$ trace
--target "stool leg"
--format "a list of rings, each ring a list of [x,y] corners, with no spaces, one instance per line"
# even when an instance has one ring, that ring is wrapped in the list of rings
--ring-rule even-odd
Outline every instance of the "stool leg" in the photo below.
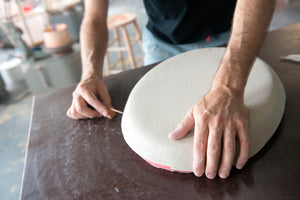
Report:
[[[142,40],[141,33],[138,26],[136,22],[136,20],[134,20],[133,23],[134,27],[137,37],[137,39],[139,43],[142,50],[143,50],[142,44]]]
[[[132,50],[132,48],[129,37],[127,30],[125,26],[120,27],[122,28],[123,37],[125,42],[128,54],[128,56],[130,60],[132,67],[132,68],[136,68],[136,65],[134,57]]]
[[[106,52],[104,60],[105,61],[104,64],[104,75],[107,76],[105,75],[110,75],[110,64],[108,52]]]
[[[113,30],[114,36],[115,34],[116,42],[118,47],[121,47],[121,43],[120,39],[119,32],[115,27]],[[125,70],[126,70],[125,67],[124,63],[124,59],[122,51],[119,51],[119,56],[121,64],[122,69]]]

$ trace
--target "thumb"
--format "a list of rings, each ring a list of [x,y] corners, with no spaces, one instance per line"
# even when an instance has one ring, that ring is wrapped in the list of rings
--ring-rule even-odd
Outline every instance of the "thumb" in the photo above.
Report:
[[[186,115],[182,121],[179,124],[175,130],[168,135],[169,138],[173,140],[176,140],[184,137],[194,126],[195,125],[194,118],[192,111],[191,109]]]
[[[100,96],[102,102],[105,107],[107,108],[110,118],[113,118],[114,117],[116,113],[109,108],[112,108],[112,105],[110,95],[108,91],[107,87],[104,83],[103,85],[100,86],[102,87],[97,87],[97,91]]]
[[[99,85],[101,86],[96,88],[97,92],[99,95],[103,104],[108,107],[111,107],[111,99],[106,85],[103,82],[103,85]]]

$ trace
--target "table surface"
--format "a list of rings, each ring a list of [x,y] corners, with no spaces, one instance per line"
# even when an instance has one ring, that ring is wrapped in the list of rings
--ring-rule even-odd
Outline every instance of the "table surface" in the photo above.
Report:
[[[300,136],[299,132],[300,116],[300,65],[292,62],[284,62],[280,60],[281,56],[300,53],[300,23],[295,25],[276,30],[269,33],[259,55],[264,60],[271,65],[278,74],[284,85],[287,97],[285,113],[280,125],[271,139],[259,153],[248,161],[243,170],[233,169],[229,178],[224,180],[218,178],[211,180],[204,177],[197,178],[192,174],[186,174],[174,173],[153,167],[148,164],[132,151],[124,141],[121,130],[121,116],[117,115],[114,119],[97,119],[75,120],[69,119],[65,114],[72,100],[71,94],[75,86],[62,89],[34,97],[31,122],[28,141],[25,167],[21,195],[21,200],[60,199],[148,199],[238,199],[300,199],[300,193]],[[112,98],[113,104],[117,109],[123,110],[128,96],[135,84],[152,66],[148,66],[110,76],[105,78]]]

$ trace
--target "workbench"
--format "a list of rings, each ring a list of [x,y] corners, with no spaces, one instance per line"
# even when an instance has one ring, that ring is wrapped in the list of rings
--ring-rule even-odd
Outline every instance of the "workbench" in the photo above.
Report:
[[[66,112],[71,104],[74,86],[39,95],[33,98],[33,103],[21,196],[21,200],[61,199],[59,200],[84,199],[128,199],[132,200],[137,199],[149,200],[158,199],[273,199],[300,199],[300,68],[299,63],[281,61],[280,57],[300,53],[300,23],[269,32],[259,56],[273,67],[282,81],[286,91],[286,109],[281,123],[271,139],[260,152],[249,160],[245,167],[241,171],[233,168],[229,178],[209,180],[205,176],[199,178],[191,174],[174,173],[152,167],[130,149],[123,139],[121,128],[121,114],[110,120],[104,118],[98,119],[72,120],[66,116]],[[151,65],[105,77],[112,100],[112,104],[116,109],[123,110],[130,91],[141,77],[155,65]]]

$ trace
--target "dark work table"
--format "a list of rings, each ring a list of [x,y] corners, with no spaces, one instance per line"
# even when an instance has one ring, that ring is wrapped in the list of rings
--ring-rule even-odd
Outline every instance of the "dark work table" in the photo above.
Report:
[[[285,88],[287,97],[285,113],[280,125],[270,140],[260,152],[248,161],[243,170],[232,169],[230,177],[224,180],[219,178],[212,180],[202,177],[198,178],[191,174],[174,173],[152,167],[131,150],[124,140],[121,131],[121,118],[119,114],[111,120],[102,118],[98,119],[73,120],[68,118],[65,113],[71,104],[74,86],[54,91],[34,97],[25,164],[21,195],[21,200],[39,200],[43,199],[68,200],[128,199],[132,200],[139,199],[145,200],[166,199],[286,199],[300,199],[300,81],[300,65],[296,63],[283,61],[279,57],[300,53],[300,23],[269,32],[259,56],[274,68],[282,81]],[[105,77],[112,99],[113,106],[118,109],[123,110],[129,93],[139,79],[155,65],[151,65]]]

